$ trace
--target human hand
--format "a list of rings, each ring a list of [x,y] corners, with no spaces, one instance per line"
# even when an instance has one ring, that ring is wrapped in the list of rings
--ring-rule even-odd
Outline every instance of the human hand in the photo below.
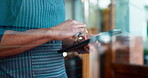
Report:
[[[80,54],[87,54],[91,52],[89,51],[93,51],[96,50],[97,47],[101,45],[100,44],[97,40],[96,42],[90,43],[86,45],[76,49],[74,50],[76,51]],[[79,43],[92,37],[92,35],[88,35],[84,38],[83,36],[83,39],[76,41],[75,44],[78,43]]]
[[[52,31],[54,40],[63,40],[73,36],[77,33],[79,32],[84,33],[86,32],[85,28],[86,30],[86,25],[80,22],[73,20],[69,19],[71,20],[68,20],[58,25],[51,28],[50,28]]]

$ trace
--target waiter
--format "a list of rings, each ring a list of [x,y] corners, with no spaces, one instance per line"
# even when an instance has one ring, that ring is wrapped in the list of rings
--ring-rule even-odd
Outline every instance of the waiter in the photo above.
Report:
[[[58,50],[62,48],[62,40],[64,40],[71,37],[75,34],[79,32],[84,33],[85,31],[86,25],[80,22],[73,20],[69,20],[65,21],[65,16],[64,1],[62,0],[0,0],[0,34],[1,32],[0,41],[1,39],[0,46],[0,78],[67,78],[67,76],[65,72],[65,69],[64,62],[62,54],[57,53],[57,49]]]

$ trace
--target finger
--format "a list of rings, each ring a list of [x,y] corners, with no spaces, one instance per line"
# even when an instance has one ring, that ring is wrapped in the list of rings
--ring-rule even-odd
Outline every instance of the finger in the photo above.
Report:
[[[86,24],[79,24],[75,26],[78,28],[86,28]]]
[[[83,28],[85,29],[85,33],[88,33],[88,31],[86,27],[86,24],[81,24],[83,25],[79,25],[76,27]]]
[[[72,25],[73,24],[77,24],[77,22],[76,21],[72,19],[69,19],[66,21],[67,23]]]
[[[85,29],[83,28],[79,28],[79,32],[84,33],[85,33]]]
[[[79,24],[84,24],[82,22],[76,21],[78,25]]]
[[[89,47],[84,46],[85,52],[85,53],[89,53]]]
[[[82,22],[70,19],[68,20],[71,21],[75,23],[76,24],[84,24]]]
[[[84,37],[84,39],[88,39],[86,37],[86,28],[84,28],[84,33],[82,34]]]
[[[85,37],[88,39],[89,39],[94,35],[90,35],[90,34]]]
[[[75,25],[79,24],[83,24],[81,23],[80,23],[72,19],[67,20],[72,24],[77,24]]]
[[[95,42],[96,47],[97,46],[101,46],[101,42],[100,44],[97,40],[97,42]]]
[[[79,37],[80,37],[85,40],[86,39],[84,35],[83,34],[78,36]]]
[[[85,30],[87,34],[88,32],[87,28],[86,27]]]
[[[85,28],[86,33],[88,33],[88,31],[86,27],[86,24],[83,24],[82,22],[76,21],[77,23],[76,23],[77,25],[84,25],[84,26],[82,26],[83,27]],[[78,26],[79,27],[79,26]],[[81,27],[81,26],[80,27]]]

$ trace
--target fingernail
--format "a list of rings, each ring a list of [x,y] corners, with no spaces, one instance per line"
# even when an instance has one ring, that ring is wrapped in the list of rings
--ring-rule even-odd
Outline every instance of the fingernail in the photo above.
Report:
[[[86,33],[88,33],[88,30],[86,28]]]

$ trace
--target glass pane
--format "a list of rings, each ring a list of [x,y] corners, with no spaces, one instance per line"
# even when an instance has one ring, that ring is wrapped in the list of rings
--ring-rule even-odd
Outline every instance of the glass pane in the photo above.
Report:
[[[118,35],[111,37],[109,42],[104,43],[106,42],[99,44],[101,45],[92,44],[93,47],[90,48],[90,53],[88,54],[79,55],[74,53],[73,55],[69,54],[67,55],[74,56],[79,56],[78,60],[79,66],[75,67],[75,69],[81,68],[81,75],[80,73],[72,77],[78,76],[84,78],[111,78],[109,77],[118,78],[133,78],[136,76],[139,78],[143,78],[143,76],[147,76],[148,73],[144,73],[144,71],[147,72],[148,70],[148,42],[147,38],[148,34],[147,30],[148,28],[148,1],[146,0],[65,0],[66,4],[65,4],[67,11],[67,19],[70,18],[80,21],[86,24],[88,29],[89,33],[94,35],[111,30],[112,29],[122,29],[122,33]],[[139,74],[137,76],[136,70]],[[67,61],[70,63],[70,60]]]
[[[132,39],[134,38],[133,42],[130,41],[126,41],[130,43],[130,44],[126,45],[130,48],[132,48],[131,44],[132,45],[133,45],[133,49],[135,49],[136,50],[136,48],[134,48],[136,45],[137,43],[137,48],[140,48],[136,51],[139,51],[140,52],[138,57],[141,57],[141,59],[142,66],[145,63],[142,63],[144,61],[143,57],[144,52],[144,48],[142,47],[140,46],[146,46],[142,44],[144,43],[143,42],[147,41],[147,16],[146,18],[147,14],[147,10],[146,6],[147,8],[146,0],[135,0],[137,1],[133,0],[115,0],[115,28],[118,28],[123,30],[123,34],[120,36],[127,36],[127,40]],[[133,55],[134,56],[136,57],[136,56],[137,53],[133,51],[129,52],[129,53],[129,57],[130,57],[131,59]],[[136,39],[140,38],[141,36],[141,42],[136,41]],[[124,41],[120,42],[122,43],[126,42]],[[119,55],[122,56],[122,53]],[[137,60],[140,59],[140,58],[138,58],[137,59]],[[136,60],[134,58],[133,61]],[[137,63],[139,62],[138,60]],[[132,49],[128,49],[130,50]],[[132,55],[131,57],[130,56],[131,55]],[[141,49],[142,48],[142,51]]]

